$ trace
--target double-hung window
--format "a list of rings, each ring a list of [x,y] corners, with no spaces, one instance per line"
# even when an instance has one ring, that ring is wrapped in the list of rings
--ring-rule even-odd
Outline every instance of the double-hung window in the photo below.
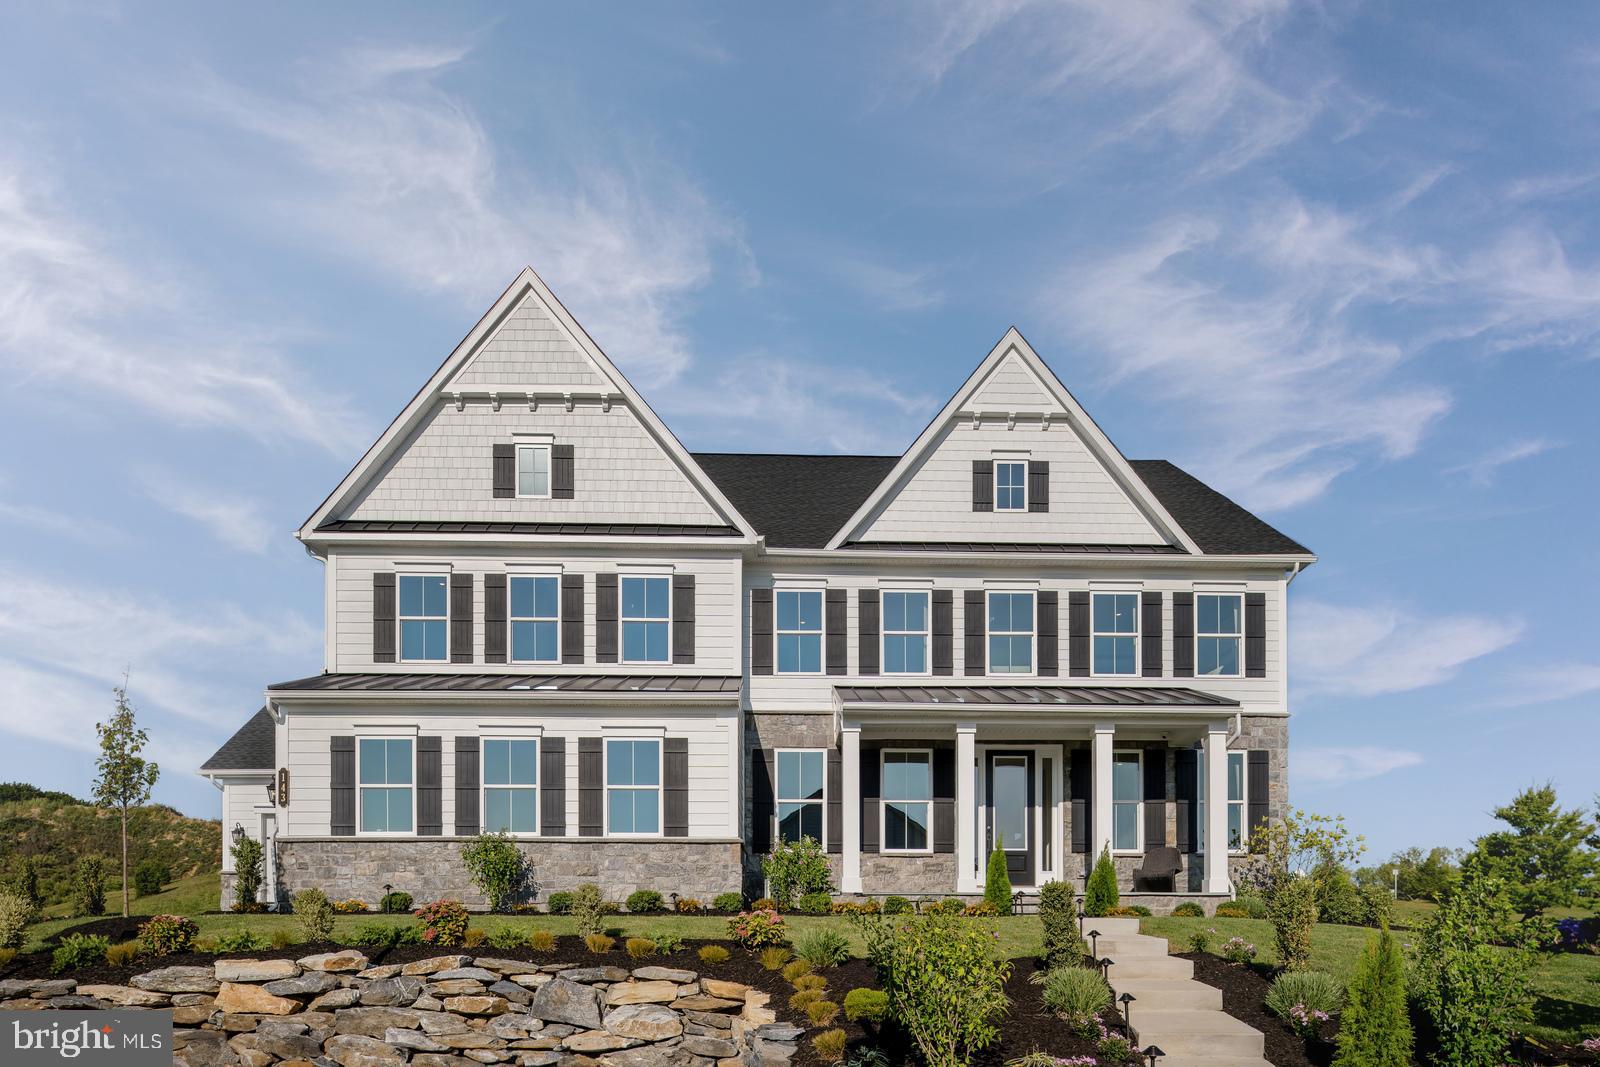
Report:
[[[538,739],[485,739],[482,743],[482,765],[484,829],[490,833],[534,834],[538,828]]]
[[[654,739],[607,739],[605,749],[605,763],[608,832],[615,835],[650,835],[660,833],[661,779],[661,741]]]
[[[825,756],[822,750],[780,751],[776,755],[776,796],[779,840],[786,843],[798,841],[804,836],[824,844]]]
[[[777,633],[777,673],[816,674],[822,671],[823,593],[819,590],[780,590],[776,593]]]
[[[516,448],[517,496],[528,498],[547,498],[551,496],[550,477],[551,446],[543,444],[519,444]]]
[[[1231,751],[1227,754],[1227,819],[1228,849],[1232,852],[1243,852],[1246,846],[1245,833],[1246,801],[1246,753]],[[1207,790],[1207,776],[1202,752],[1197,775],[1197,847],[1200,852],[1205,850]]]
[[[882,594],[882,669],[885,674],[923,674],[927,672],[929,592],[899,592],[887,591]]]
[[[400,632],[401,659],[405,661],[445,661],[448,655],[447,624],[447,581],[444,575],[401,575],[398,580],[398,609]]]
[[[1196,625],[1196,674],[1204,676],[1239,676],[1241,662],[1243,597],[1239,594],[1196,594],[1195,599]]]
[[[880,793],[883,813],[882,848],[886,851],[927,851],[930,847],[931,809],[931,753],[926,750],[915,751],[885,750],[882,755]]]
[[[1112,847],[1114,851],[1141,850],[1142,818],[1141,756],[1139,751],[1120,751],[1113,754],[1112,784],[1113,792]]]
[[[663,663],[669,660],[670,587],[671,581],[669,577],[622,577],[621,582],[621,610],[622,658],[624,662],[644,662]]]
[[[360,833],[411,833],[414,827],[413,778],[413,739],[360,738],[357,744]]]
[[[509,579],[511,660],[518,662],[559,662],[559,579],[555,577],[513,577]]]
[[[1138,593],[1094,593],[1092,599],[1093,661],[1092,672],[1097,675],[1132,675],[1137,674]]]
[[[988,592],[988,640],[989,674],[1015,673],[1030,674],[1033,670],[1033,654],[1035,630],[1034,594],[1030,592]]]
[[[1003,460],[994,462],[994,507],[996,511],[1027,511],[1027,463],[1020,461],[1007,461]]]

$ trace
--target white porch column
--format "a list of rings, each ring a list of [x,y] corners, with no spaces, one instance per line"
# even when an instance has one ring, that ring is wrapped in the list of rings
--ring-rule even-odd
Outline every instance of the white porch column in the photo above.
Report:
[[[840,889],[841,893],[858,893],[862,891],[861,863],[860,726],[845,725],[841,732],[841,759],[842,859]]]
[[[1110,847],[1112,836],[1113,806],[1113,765],[1114,725],[1106,723],[1097,723],[1094,728],[1092,755],[1093,785],[1091,853],[1087,862],[1092,866],[1102,850]]]
[[[955,787],[956,849],[957,874],[956,889],[958,893],[979,892],[982,887],[977,872],[975,780],[975,740],[976,724],[956,724]]]
[[[1230,893],[1228,837],[1227,728],[1225,724],[1214,724],[1208,730],[1204,742],[1206,813],[1204,891],[1208,893]]]

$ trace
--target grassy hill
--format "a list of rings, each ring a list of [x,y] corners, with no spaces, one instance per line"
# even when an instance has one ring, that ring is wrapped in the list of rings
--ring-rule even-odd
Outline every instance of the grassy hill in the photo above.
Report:
[[[38,867],[41,894],[48,904],[66,899],[72,867],[81,856],[97,855],[105,859],[110,883],[120,887],[120,819],[114,810],[100,809],[62,793],[48,793],[20,783],[0,783],[0,881],[17,876],[24,858],[33,857]],[[165,805],[149,805],[129,811],[129,851],[130,871],[145,859],[154,858],[167,865],[174,879],[183,879],[221,869],[221,829],[218,821],[190,818]]]

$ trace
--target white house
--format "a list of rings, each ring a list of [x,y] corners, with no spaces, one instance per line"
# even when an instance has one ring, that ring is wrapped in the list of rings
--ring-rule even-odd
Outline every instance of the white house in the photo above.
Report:
[[[275,900],[307,885],[375,902],[388,884],[424,899],[480,900],[458,859],[463,838],[503,829],[522,841],[542,895],[592,880],[614,899],[640,887],[698,897],[759,888],[759,860],[777,839],[809,834],[825,844],[842,894],[958,895],[979,892],[990,850],[1005,849],[1013,884],[1025,890],[1052,879],[1081,880],[1103,846],[1115,857],[1124,886],[1162,904],[1229,894],[1229,861],[1252,827],[1283,812],[1287,794],[1286,596],[1311,552],[1167,462],[1126,460],[1017,331],[1010,329],[903,456],[690,454],[532,271],[524,270],[296,535],[326,569],[323,673],[268,686],[265,705],[200,770],[222,789],[224,830],[271,842],[267,893]],[[1175,855],[1173,882],[1134,879]]]

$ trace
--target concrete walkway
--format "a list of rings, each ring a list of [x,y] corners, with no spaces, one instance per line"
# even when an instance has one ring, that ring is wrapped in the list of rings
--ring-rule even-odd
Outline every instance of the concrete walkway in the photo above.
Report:
[[[1136,998],[1130,1006],[1129,1019],[1140,1049],[1156,1044],[1166,1054],[1159,1062],[1160,1067],[1271,1067],[1264,1057],[1264,1035],[1223,1012],[1221,990],[1193,979],[1193,962],[1168,955],[1167,940],[1138,933],[1139,919],[1130,917],[1082,919],[1083,932],[1099,931],[1095,944],[1099,957],[1113,960],[1107,976],[1117,998],[1126,993]]]

